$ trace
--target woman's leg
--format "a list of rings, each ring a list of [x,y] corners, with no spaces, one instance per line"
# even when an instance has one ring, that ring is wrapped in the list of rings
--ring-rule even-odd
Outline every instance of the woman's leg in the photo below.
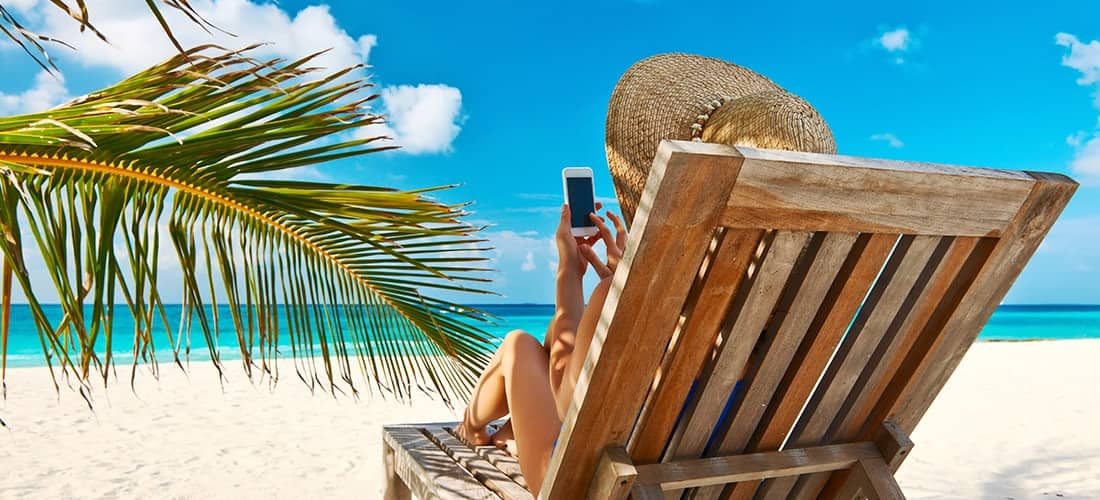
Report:
[[[471,444],[476,445],[487,445],[490,441],[490,437],[486,431],[486,426],[493,421],[503,417],[509,412],[504,380],[503,363],[505,357],[513,355],[514,348],[512,346],[516,341],[512,336],[525,335],[519,330],[510,333],[504,338],[493,357],[488,364],[473,391],[469,404],[463,415],[463,419],[456,431],[461,437]]]
[[[513,331],[507,335],[479,382],[458,431],[463,438],[475,444],[487,444],[490,440],[484,429],[488,423],[509,413],[519,455],[520,466],[533,492],[537,493],[549,462],[554,443],[560,430],[561,422],[555,409],[554,395],[550,388],[548,373],[548,357],[541,343],[525,332]]]

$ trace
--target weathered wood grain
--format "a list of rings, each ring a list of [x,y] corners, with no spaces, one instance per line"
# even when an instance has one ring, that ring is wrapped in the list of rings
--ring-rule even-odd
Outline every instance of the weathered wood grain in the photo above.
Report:
[[[864,234],[859,237],[824,300],[816,318],[810,326],[805,340],[790,364],[790,368],[778,387],[777,393],[768,407],[762,424],[749,446],[751,451],[766,451],[779,449],[794,425],[836,348],[886,261],[898,239],[897,235],[879,234]],[[742,482],[733,486],[730,498],[750,498],[757,490],[757,482]]]
[[[848,158],[826,158],[739,148],[747,156],[722,221],[725,227],[766,227],[771,229],[949,235],[997,236],[1012,218],[1026,197],[1031,185],[1030,179],[1017,173],[943,167],[937,165]]]
[[[517,459],[505,451],[493,446],[479,446],[473,448],[474,452],[487,461],[515,482],[525,489],[529,489],[520,467]]]
[[[879,450],[884,460],[891,469],[895,472],[908,455],[910,451],[914,448],[914,444],[906,433],[895,423],[891,421],[886,421],[881,426],[874,440],[874,442]]]
[[[898,312],[915,285],[939,242],[940,238],[925,236],[907,236],[902,238],[840,346],[790,437],[788,446],[800,447],[818,444],[820,439],[825,436],[837,413],[880,340],[887,332],[891,325],[904,318]]]
[[[432,440],[460,466],[486,487],[504,499],[529,500],[534,497],[526,488],[522,487],[489,462],[477,454],[470,447],[453,436],[446,429],[439,427],[423,429],[427,436]]]
[[[943,308],[945,301],[960,297],[959,293],[950,293],[952,286],[960,281],[960,273],[967,262],[982,261],[987,253],[980,252],[975,260],[975,249],[980,239],[967,237],[959,237],[950,241],[946,254],[935,268],[925,269],[929,276],[928,283],[914,300],[916,304],[895,335],[884,338],[875,352],[838,413],[832,429],[824,439],[830,442],[839,442],[859,439],[865,426],[881,427],[881,420],[872,421],[870,416],[891,381],[937,310]],[[824,488],[824,496],[831,496],[840,486],[844,480],[844,473],[835,473]],[[804,487],[810,491],[821,490],[827,478],[823,475],[815,478],[808,478]]]
[[[717,356],[705,369],[699,384],[698,396],[693,399],[676,431],[665,455],[665,461],[699,457],[719,419],[733,386],[742,376],[746,365],[761,335],[787,281],[800,253],[808,241],[811,234],[782,232],[775,235],[760,267],[752,279],[742,305],[731,312],[735,319],[732,326],[724,337]]]
[[[635,467],[625,449],[621,447],[609,447],[604,450],[588,491],[587,498],[606,500],[621,500],[626,498],[634,484],[637,473]]]
[[[904,500],[904,495],[894,477],[892,472],[880,456],[876,458],[861,460],[853,465],[845,484],[841,488],[835,498],[842,499],[855,498],[873,500]]]
[[[898,244],[833,358],[788,439],[787,447],[805,447],[828,442],[827,437],[837,415],[867,364],[875,362],[870,359],[883,338],[891,335],[907,317],[912,307],[912,297],[923,289],[922,275],[926,278],[925,269],[936,264],[936,251],[944,239],[931,236],[903,236]],[[813,479],[803,478],[798,481],[796,495],[812,481],[811,487],[820,488],[827,476],[823,475]],[[774,495],[780,495],[773,484],[770,489]]]
[[[397,472],[395,452],[391,445],[383,439],[382,447],[383,451],[384,481],[383,500],[411,500],[411,491]]]
[[[552,499],[573,499],[585,494],[603,447],[625,444],[677,323],[687,295],[717,226],[717,219],[737,176],[741,161],[732,148],[713,145],[702,147],[693,146],[690,155],[678,144],[665,142],[660,146],[631,231],[631,238],[615,276],[568,411],[539,496]],[[685,200],[691,200],[691,210],[683,210]]]
[[[812,498],[822,491],[809,480],[832,477],[825,494],[855,492],[875,498],[902,498],[892,475],[913,445],[907,438],[1077,187],[1063,176],[751,149],[686,142],[664,142],[659,149],[623,261],[615,277],[542,488],[542,498],[571,499],[591,494],[612,497],[665,498],[663,493],[733,481],[738,484],[725,492],[737,498]],[[392,485],[386,492],[393,498],[480,497],[492,494],[467,471],[499,487],[519,477],[518,464],[491,450],[455,444],[451,434],[432,434],[443,448],[408,427],[387,427],[383,454]],[[815,449],[862,446],[868,455],[827,469],[791,460]],[[738,379],[745,379],[713,452],[724,456],[698,460]],[[694,380],[698,385],[680,423],[675,421]],[[602,454],[606,447],[631,452],[614,459]],[[776,477],[779,473],[818,475]]]
[[[454,460],[423,434],[420,428],[412,426],[393,426],[383,428],[385,446],[392,450],[392,464],[394,472],[401,478],[412,494],[422,499],[435,498],[454,498],[495,499],[500,498],[462,468],[458,467]]]
[[[817,314],[828,291],[857,239],[857,235],[849,233],[822,233],[815,236],[816,244],[811,244],[803,258],[808,264],[802,272],[793,272],[787,287],[789,309],[774,321],[782,322],[767,343],[761,346],[759,360],[744,378],[744,389],[731,411],[732,419],[719,438],[718,444],[707,451],[707,456],[718,456],[744,453],[751,439],[789,366]],[[721,492],[722,487],[710,487],[696,491],[694,498],[701,500],[717,498]]]
[[[979,274],[966,289],[963,296],[950,311],[943,311],[928,328],[941,333],[932,337],[928,345],[916,347],[880,402],[881,411],[876,412],[876,418],[891,419],[905,432],[910,433],[945,383],[1043,239],[1077,188],[1077,184],[1061,174],[1030,173],[1036,180],[1033,189],[1009,227],[993,247]]]
[[[701,291],[677,341],[669,350],[660,375],[651,391],[631,440],[629,449],[633,460],[639,463],[655,462],[659,460],[694,381],[699,377],[703,364],[712,352],[723,321],[742,282],[748,274],[753,262],[758,260],[756,253],[763,236],[763,230],[726,231],[715,252],[701,286]]]
[[[635,482],[630,493],[631,500],[666,500],[664,493],[659,486],[643,484]]]
[[[789,450],[687,460],[647,465],[636,465],[638,483],[660,485],[663,490],[672,490],[737,482],[841,469],[849,467],[861,460],[881,457],[876,446],[870,442],[860,442]]]

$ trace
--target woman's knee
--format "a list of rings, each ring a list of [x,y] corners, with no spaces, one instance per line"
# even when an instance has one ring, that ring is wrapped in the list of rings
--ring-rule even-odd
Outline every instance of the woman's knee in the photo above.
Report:
[[[538,353],[544,350],[542,344],[532,335],[522,330],[513,330],[507,334],[502,341],[500,349],[505,351],[514,356],[530,355],[532,353]]]

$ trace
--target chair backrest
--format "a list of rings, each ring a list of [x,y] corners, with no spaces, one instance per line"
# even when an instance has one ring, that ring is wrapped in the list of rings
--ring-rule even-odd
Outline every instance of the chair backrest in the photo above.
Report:
[[[622,445],[636,464],[868,440],[889,419],[907,433],[912,431],[1077,188],[1066,176],[743,148],[693,142],[667,141],[660,146],[630,234],[629,244],[605,305],[540,496],[557,499],[583,498],[605,447]],[[815,498],[829,479],[828,473],[733,486],[734,497],[749,497],[761,487],[771,497]],[[695,496],[714,497],[723,490],[710,489]]]

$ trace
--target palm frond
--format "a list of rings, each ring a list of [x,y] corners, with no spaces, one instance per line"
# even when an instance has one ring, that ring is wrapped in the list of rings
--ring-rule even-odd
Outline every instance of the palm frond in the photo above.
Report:
[[[351,68],[310,81],[309,57],[297,61],[253,60],[246,53],[205,46],[189,50],[121,82],[45,112],[0,119],[0,248],[6,268],[27,297],[49,366],[86,384],[98,372],[105,382],[114,363],[112,348],[119,345],[114,322],[115,304],[124,304],[133,318],[131,378],[142,359],[156,370],[158,346],[169,346],[175,363],[187,361],[192,328],[203,334],[213,363],[221,369],[216,326],[223,321],[232,323],[245,367],[275,376],[280,337],[287,340],[302,379],[335,392],[340,379],[352,386],[352,358],[378,390],[406,398],[417,386],[448,401],[465,396],[490,351],[490,338],[472,324],[484,316],[427,293],[457,290],[483,293],[484,256],[476,228],[462,222],[464,205],[443,204],[428,197],[441,187],[418,191],[273,178],[291,169],[389,149],[378,138],[340,139],[382,120],[368,110],[370,83],[350,77]],[[169,240],[183,271],[183,318],[175,328],[167,314],[157,271],[163,238]],[[29,277],[26,257],[33,246],[41,256],[65,314],[60,320],[48,316]]]
[[[0,32],[16,44],[43,69],[52,72],[57,70],[46,44],[55,44],[69,48],[73,48],[62,40],[39,34],[27,28],[14,13],[0,1]],[[183,14],[190,21],[208,32],[212,29],[228,33],[214,25],[201,16],[187,0],[145,0],[146,6],[172,44],[181,54],[187,52],[177,39],[159,4],[163,4]],[[71,3],[66,0],[50,0],[50,5],[63,12],[77,24],[81,32],[87,31],[92,33],[102,41],[108,42],[107,36],[98,29],[92,21],[85,0],[75,0]]]

